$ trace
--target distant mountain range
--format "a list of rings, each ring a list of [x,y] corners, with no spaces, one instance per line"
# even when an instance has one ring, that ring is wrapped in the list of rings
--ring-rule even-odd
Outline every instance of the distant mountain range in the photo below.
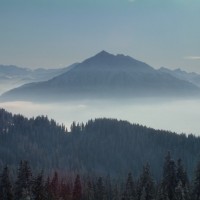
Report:
[[[180,69],[180,68],[173,70],[167,69],[169,68],[161,67],[159,70],[159,71],[167,73],[179,79],[184,80],[190,82],[195,85],[199,87],[200,87],[200,74],[199,74],[192,72],[189,73]]]
[[[12,65],[0,65],[0,94],[16,87],[18,87],[28,83],[35,82],[46,81],[50,79],[67,71],[76,65],[77,64],[73,64],[68,67],[57,69],[48,69],[40,68],[33,70],[32,70],[28,68],[24,68]]]
[[[105,51],[102,51],[96,55],[76,65],[65,72],[49,80],[41,82],[27,84],[15,89],[10,90],[2,95],[2,99],[7,100],[50,100],[62,100],[78,98],[118,98],[156,96],[188,96],[200,94],[200,89],[194,84],[185,79],[181,79],[174,75],[161,69],[157,70],[145,63],[121,54],[113,55]]]

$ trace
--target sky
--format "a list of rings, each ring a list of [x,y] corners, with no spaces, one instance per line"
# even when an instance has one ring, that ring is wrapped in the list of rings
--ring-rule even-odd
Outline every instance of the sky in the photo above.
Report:
[[[177,68],[181,68],[187,71],[192,71],[200,73],[200,28],[199,24],[200,18],[200,0],[0,0],[0,64],[11,65],[9,64],[25,67],[36,68],[40,67],[51,68],[55,68],[64,67],[76,62],[80,62],[89,57],[90,57],[103,50],[107,51],[114,54],[125,54],[147,63],[155,68],[166,67],[173,69]]]

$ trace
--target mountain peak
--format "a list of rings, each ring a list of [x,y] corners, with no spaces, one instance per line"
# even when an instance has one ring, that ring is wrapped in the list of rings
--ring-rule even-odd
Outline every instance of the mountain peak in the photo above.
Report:
[[[88,59],[86,59],[86,61],[91,60],[89,61],[93,60],[97,61],[97,60],[103,63],[104,62],[112,61],[112,62],[114,61],[119,62],[124,61],[129,62],[127,61],[131,62],[129,61],[133,62],[134,61],[132,60],[137,61],[129,56],[125,56],[124,54],[119,54],[115,55],[108,52],[104,50],[101,51],[92,57]]]
[[[125,54],[119,54],[115,55],[108,52],[104,50],[100,51],[97,55],[96,53],[95,58],[96,56],[107,57],[118,57],[116,58],[122,57],[120,58],[124,57],[129,58],[127,57],[131,58],[128,56],[123,55]]]
[[[104,50],[101,51],[95,55],[95,57],[98,56],[105,57],[109,56],[113,56],[115,55],[111,54]]]
[[[88,98],[93,97],[97,98],[102,97],[108,98],[119,97],[133,97],[154,96],[156,95],[161,96],[188,95],[199,94],[199,88],[187,81],[162,72],[163,67],[160,72],[159,72],[147,64],[143,62],[136,60],[132,57],[121,54],[115,55],[109,53],[105,51],[102,51],[97,54],[85,60],[71,69],[45,82],[41,82],[36,84],[26,85],[3,94],[1,100],[24,100],[41,99],[46,101],[47,95],[49,98],[56,99],[75,98],[79,97]]]
[[[129,56],[125,56],[124,54],[119,54],[115,55],[107,52],[104,50],[89,58],[85,60],[81,63],[82,69],[84,68],[88,68],[88,66],[91,70],[91,66],[94,70],[96,68],[107,69],[120,69],[124,71],[125,69],[130,70],[130,69],[136,71],[134,70],[145,71],[150,71],[155,70],[150,66]]]
[[[92,63],[90,64],[96,64],[109,63],[111,61],[115,60],[115,55],[109,53],[104,50],[98,53],[92,57],[89,58],[82,62],[86,64]]]

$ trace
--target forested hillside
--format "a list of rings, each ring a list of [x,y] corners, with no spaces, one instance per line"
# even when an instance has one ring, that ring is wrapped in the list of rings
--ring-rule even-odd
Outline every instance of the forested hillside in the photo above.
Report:
[[[152,175],[150,166],[147,163],[141,170],[139,177],[137,178],[130,172],[125,176],[118,179],[114,179],[109,176],[93,176],[89,175],[85,176],[79,174],[75,175],[68,174],[64,176],[55,171],[53,175],[46,177],[43,171],[37,174],[33,174],[28,162],[26,161],[21,161],[17,173],[17,177],[13,178],[10,174],[9,168],[6,165],[0,174],[0,200],[199,200],[200,196],[199,190],[200,180],[200,162],[196,167],[193,180],[189,182],[187,172],[180,158],[176,163],[172,158],[169,152],[165,158],[162,176],[160,181],[156,181]]]
[[[0,171],[7,164],[12,172],[21,160],[25,160],[29,161],[34,172],[38,172],[43,168],[46,174],[56,170],[62,173],[66,173],[70,172],[84,174],[110,175],[112,177],[123,177],[131,170],[137,178],[142,168],[146,163],[150,164],[153,176],[159,181],[162,173],[163,158],[169,150],[175,159],[181,158],[188,172],[190,178],[191,178],[196,165],[199,159],[200,151],[200,138],[192,135],[187,136],[183,134],[180,135],[166,131],[156,130],[135,124],[131,124],[126,121],[120,121],[113,119],[97,119],[88,121],[86,124],[76,124],[74,121],[71,126],[71,130],[67,131],[63,125],[58,125],[54,120],[50,120],[46,117],[42,116],[34,118],[28,119],[20,115],[13,115],[2,109],[0,111]]]

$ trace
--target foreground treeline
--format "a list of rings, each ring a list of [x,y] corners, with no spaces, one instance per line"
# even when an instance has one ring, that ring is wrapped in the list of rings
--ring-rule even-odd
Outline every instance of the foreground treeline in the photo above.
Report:
[[[134,173],[128,173],[127,177],[121,177],[121,179],[112,179],[108,176],[103,177],[93,176],[85,176],[81,175],[60,177],[56,171],[51,177],[45,177],[42,172],[35,176],[33,175],[30,167],[27,161],[21,161],[20,165],[18,169],[17,176],[13,180],[10,176],[8,167],[5,167],[2,172],[0,178],[0,200],[200,200],[200,163],[197,165],[193,180],[189,181],[187,173],[180,159],[175,162],[175,161],[171,159],[170,153],[169,152],[165,158],[163,169],[163,174],[160,181],[155,181],[151,173],[150,167],[147,163],[141,170],[139,177],[135,178]]]
[[[66,173],[97,174],[105,177],[108,173],[112,177],[125,177],[129,171],[134,171],[135,176],[138,177],[143,166],[148,162],[150,165],[153,176],[158,181],[162,174],[163,158],[169,150],[173,155],[174,159],[182,158],[182,162],[187,170],[189,177],[191,177],[199,159],[200,151],[200,138],[193,135],[187,136],[183,134],[179,135],[168,131],[157,130],[136,124],[132,124],[126,121],[111,119],[101,119],[89,120],[86,124],[72,122],[71,128],[67,130],[65,126],[57,124],[54,120],[49,120],[46,116],[41,116],[29,119],[21,115],[14,115],[0,108],[0,172],[8,164],[11,175],[16,175],[16,169],[20,160],[28,160],[33,169],[33,173],[39,173],[41,169],[44,169],[44,174],[51,174],[55,171],[65,171]]]

